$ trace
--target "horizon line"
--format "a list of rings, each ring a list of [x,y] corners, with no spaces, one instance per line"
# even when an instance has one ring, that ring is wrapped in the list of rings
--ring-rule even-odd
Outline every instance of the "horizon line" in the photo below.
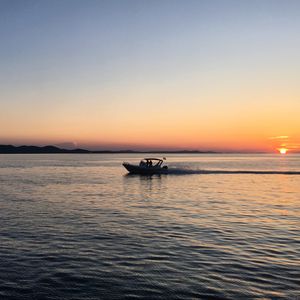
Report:
[[[38,146],[34,145],[25,145],[17,146],[10,144],[0,144],[0,154],[24,154],[53,153],[80,154],[93,154],[110,153],[114,154],[123,153],[167,153],[174,154],[178,153],[203,154],[270,154],[275,152],[267,151],[243,150],[215,150],[185,149],[167,149],[169,150],[156,149],[152,150],[148,149],[143,150],[123,149],[114,149],[92,150],[81,148],[75,148],[69,149],[63,148],[53,145]],[[291,153],[300,153],[296,151]]]

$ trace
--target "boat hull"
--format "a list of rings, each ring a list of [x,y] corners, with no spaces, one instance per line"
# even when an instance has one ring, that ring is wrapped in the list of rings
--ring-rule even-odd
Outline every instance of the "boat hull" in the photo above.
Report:
[[[130,173],[133,174],[147,175],[160,174],[166,174],[168,173],[168,169],[166,168],[156,167],[142,166],[134,165],[127,163],[123,163],[124,168]]]

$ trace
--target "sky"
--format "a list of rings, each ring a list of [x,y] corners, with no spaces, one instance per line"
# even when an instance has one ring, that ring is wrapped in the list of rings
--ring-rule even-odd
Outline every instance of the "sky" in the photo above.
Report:
[[[0,144],[29,145],[40,145],[53,144],[68,147],[82,147],[92,149],[187,149],[237,151],[275,151],[282,146],[292,151],[300,151],[300,0],[196,0],[177,1],[109,0],[0,0]]]

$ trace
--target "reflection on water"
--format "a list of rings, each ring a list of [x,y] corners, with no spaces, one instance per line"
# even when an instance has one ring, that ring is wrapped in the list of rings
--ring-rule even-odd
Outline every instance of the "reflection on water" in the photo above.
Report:
[[[193,299],[197,298],[208,299],[295,299],[300,296],[300,278],[299,274],[300,256],[299,236],[300,232],[300,176],[262,173],[241,174],[229,173],[234,170],[245,170],[283,172],[300,172],[300,156],[242,155],[170,155],[168,159],[170,168],[190,170],[222,170],[227,172],[201,174],[197,173],[182,175],[128,176],[121,165],[123,160],[139,161],[140,157],[133,154],[125,155],[0,155],[0,162],[0,238],[0,299],[119,299],[128,298]]]

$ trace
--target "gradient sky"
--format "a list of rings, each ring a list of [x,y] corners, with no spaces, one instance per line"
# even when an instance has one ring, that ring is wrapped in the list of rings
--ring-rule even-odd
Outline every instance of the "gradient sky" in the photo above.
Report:
[[[283,145],[290,149],[300,150],[300,0],[254,0],[160,1],[40,0],[0,0],[0,144],[56,144],[71,143],[80,147],[121,149],[128,148],[150,149],[261,150],[273,151]]]

